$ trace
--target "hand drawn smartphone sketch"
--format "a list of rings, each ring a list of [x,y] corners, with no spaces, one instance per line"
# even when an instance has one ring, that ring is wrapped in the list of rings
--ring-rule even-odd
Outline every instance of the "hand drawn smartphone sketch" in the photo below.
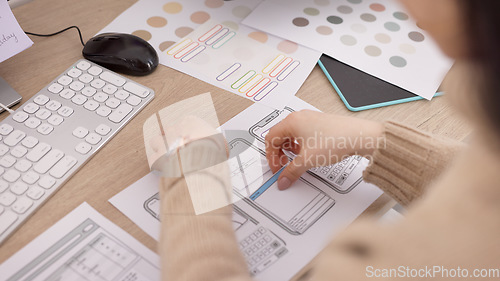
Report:
[[[322,183],[337,192],[343,194],[348,193],[362,181],[362,168],[358,169],[358,166],[365,167],[368,165],[368,160],[360,156],[352,156],[330,166],[312,168],[307,172],[310,177],[306,177],[308,181],[315,185]],[[275,110],[251,127],[249,129],[249,133],[264,144],[265,138],[270,129],[294,111],[291,107],[286,107],[282,110]]]
[[[324,215],[335,204],[335,200],[318,188],[301,178],[300,181],[304,184],[296,188],[291,188],[284,192],[278,191],[276,182],[278,175],[274,175],[267,164],[265,157],[265,153],[260,149],[246,140],[241,138],[229,141],[230,153],[231,157],[229,163],[233,186],[233,190],[238,197],[261,213],[289,233],[294,235],[298,235],[302,234]]]

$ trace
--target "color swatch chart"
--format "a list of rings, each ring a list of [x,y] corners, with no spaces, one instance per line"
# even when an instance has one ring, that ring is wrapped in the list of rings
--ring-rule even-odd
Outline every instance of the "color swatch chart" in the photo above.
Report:
[[[409,16],[400,4],[395,0],[305,0],[299,1],[277,0],[268,0],[263,2],[244,20],[243,24],[315,49],[374,76],[405,89],[424,98],[429,99],[434,95],[450,67],[452,62],[444,56],[432,40]]]
[[[169,66],[251,100],[255,102],[261,102],[273,108],[281,108],[298,90],[316,63],[319,52],[304,48],[292,55],[286,54],[274,48],[243,34],[251,34],[248,27],[240,26],[237,31],[220,23],[209,21],[165,51],[169,59],[165,64]]]

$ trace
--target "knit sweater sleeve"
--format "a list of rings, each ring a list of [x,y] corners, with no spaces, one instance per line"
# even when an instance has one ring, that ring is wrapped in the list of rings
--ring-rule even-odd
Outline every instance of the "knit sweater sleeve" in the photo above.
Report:
[[[384,142],[374,153],[370,166],[365,170],[363,175],[365,181],[375,184],[401,204],[405,206],[415,199],[421,196],[427,186],[445,169],[450,161],[464,146],[462,143],[437,137],[397,123],[388,121],[384,124],[385,128],[383,135]]]

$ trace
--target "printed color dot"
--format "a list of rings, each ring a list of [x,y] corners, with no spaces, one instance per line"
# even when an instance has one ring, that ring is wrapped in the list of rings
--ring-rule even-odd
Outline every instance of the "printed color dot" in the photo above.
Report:
[[[318,9],[314,8],[305,8],[304,11],[305,14],[313,16],[319,15],[319,13],[320,13]]]
[[[217,8],[221,7],[224,3],[224,1],[222,0],[206,0],[205,3],[206,6],[210,8]]]
[[[180,27],[175,30],[175,33],[178,37],[182,38],[186,36],[193,31],[193,29],[189,27]]]
[[[193,13],[190,18],[191,18],[191,21],[197,24],[202,24],[206,22],[206,21],[210,19],[210,15],[207,13],[203,11],[199,11],[194,13]]]
[[[322,35],[329,35],[333,33],[333,31],[330,27],[326,26],[318,26],[316,29],[317,32]]]
[[[389,59],[390,62],[393,66],[401,68],[406,66],[407,65],[407,61],[403,58],[399,56],[394,56]]]
[[[173,14],[179,13],[182,9],[182,5],[180,3],[174,2],[168,2],[170,3],[166,3],[163,7],[163,9],[166,13]]]
[[[425,40],[425,36],[422,33],[414,31],[415,32],[410,32],[408,35],[410,39],[416,42],[421,42]]]
[[[233,9],[232,12],[234,16],[240,18],[244,18],[248,16],[252,11],[251,9],[245,6],[238,6]]]
[[[145,40],[145,41],[149,41],[152,37],[151,33],[145,30],[137,30],[131,33],[131,34],[139,37]]]
[[[387,30],[395,32],[400,30],[400,26],[396,23],[392,22],[388,22],[384,24],[384,26]]]
[[[342,5],[337,8],[337,11],[343,14],[349,14],[353,12],[353,9],[351,7],[343,5]]]
[[[286,40],[281,42],[280,42],[277,47],[278,50],[284,53],[289,54],[296,52],[298,48],[298,46],[296,43]]]
[[[360,16],[361,19],[367,22],[374,22],[376,19],[377,18],[373,15],[368,13],[365,13]]]
[[[399,47],[399,48],[403,53],[410,54],[415,54],[416,52],[416,51],[415,47],[409,44],[401,44]]]
[[[159,48],[161,51],[165,51],[166,50],[176,42],[172,41],[164,41],[166,42],[162,42],[159,46]]]
[[[352,46],[356,44],[357,42],[357,40],[353,37],[349,35],[343,35],[340,39],[342,43],[348,46]]]
[[[381,55],[382,52],[381,49],[375,46],[370,46],[372,45],[365,47],[365,49],[364,49],[367,55],[368,54],[370,56],[376,57]]]
[[[330,1],[328,0],[314,0],[314,3],[320,6],[328,6],[330,3]]]
[[[295,26],[302,27],[306,26],[310,23],[309,22],[307,19],[300,17],[293,19],[293,21],[292,21]]]
[[[355,32],[358,33],[363,33],[367,31],[366,27],[364,25],[360,24],[355,24],[351,25],[351,29]]]
[[[222,25],[226,26],[232,29],[237,31],[239,29],[239,25],[237,23],[230,21],[226,21],[222,22]]]
[[[266,33],[257,31],[256,32],[252,32],[247,36],[257,41],[262,43],[266,43],[268,39],[268,35]]]
[[[153,17],[150,17],[147,21],[148,25],[150,25],[152,27],[162,27],[166,25],[167,24],[167,20],[165,18],[157,16]]]
[[[372,11],[380,12],[385,11],[386,8],[382,4],[376,3],[370,5],[370,9],[374,10]]]
[[[396,19],[403,20],[408,20],[409,18],[409,17],[406,13],[400,12],[397,12],[393,13],[393,15]]]
[[[353,4],[358,4],[362,2],[362,0],[349,0],[347,1]]]
[[[329,16],[328,18],[327,16],[327,21],[333,24],[341,24],[343,21],[343,19],[337,16]]]
[[[375,35],[375,39],[380,43],[386,44],[391,42],[391,37],[386,34],[380,33],[379,33]]]

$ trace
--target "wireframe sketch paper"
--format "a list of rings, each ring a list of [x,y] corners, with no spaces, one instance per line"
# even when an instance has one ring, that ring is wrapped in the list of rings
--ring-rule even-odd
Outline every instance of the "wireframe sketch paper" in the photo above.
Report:
[[[33,43],[24,32],[19,25],[12,12],[7,1],[0,1],[0,62],[1,62],[13,56],[30,47]]]
[[[152,1],[140,0],[123,13],[100,32],[121,32],[134,34],[148,41],[157,51],[162,64],[229,91],[242,97],[280,109],[298,90],[310,73],[320,57],[320,52],[239,24],[261,1],[257,0],[211,1],[198,0],[178,2]]]
[[[436,92],[452,63],[440,50],[427,33],[418,26],[409,16],[402,6],[397,0],[378,1],[374,0],[349,0],[329,1],[307,0],[265,0],[242,22],[244,24],[317,50],[365,72],[409,91],[430,100]]]
[[[110,280],[120,281],[139,280],[160,280],[159,257],[124,231],[102,216],[87,203],[84,203],[78,207],[38,237],[0,266],[0,276],[4,280]]]
[[[242,252],[245,256],[250,273],[258,280],[288,280],[292,277],[324,248],[333,235],[341,230],[358,216],[382,194],[378,188],[361,180],[362,173],[369,161],[356,155],[329,167],[323,167],[310,170],[296,184],[286,191],[277,191],[276,177],[270,170],[264,155],[264,145],[263,138],[269,129],[291,112],[303,109],[316,109],[298,98],[294,97],[284,110],[274,110],[259,104],[254,104],[223,125],[222,129],[229,144],[231,157],[229,165],[231,170],[234,198],[233,224]],[[160,219],[160,204],[158,192],[159,177],[151,173],[110,199],[111,203],[155,239],[159,239]]]

